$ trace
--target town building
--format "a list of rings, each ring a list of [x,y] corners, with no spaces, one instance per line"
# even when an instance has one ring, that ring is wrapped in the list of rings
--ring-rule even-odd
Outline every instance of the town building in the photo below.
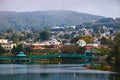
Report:
[[[8,40],[6,39],[0,39],[0,44],[4,43],[8,43]]]
[[[16,44],[10,43],[2,43],[1,45],[4,49],[9,50],[11,50],[15,45],[16,47]]]
[[[77,43],[78,45],[84,47],[82,46],[86,46],[86,42],[83,40],[78,40]]]
[[[7,39],[0,39],[0,43],[3,48],[7,50],[10,50],[15,46],[17,45],[10,42],[9,43]]]

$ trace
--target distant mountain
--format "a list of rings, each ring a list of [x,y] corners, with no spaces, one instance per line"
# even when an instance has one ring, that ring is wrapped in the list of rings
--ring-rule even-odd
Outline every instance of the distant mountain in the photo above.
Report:
[[[0,12],[0,30],[5,30],[11,28],[19,30],[31,29],[33,28],[37,29],[39,28],[41,29],[45,27],[58,26],[63,26],[78,25],[82,23],[84,23],[96,21],[105,17],[99,16],[83,13],[76,12],[74,11],[60,10],[56,11],[58,10],[52,10],[50,11],[44,11],[28,12],[6,12],[4,11]]]

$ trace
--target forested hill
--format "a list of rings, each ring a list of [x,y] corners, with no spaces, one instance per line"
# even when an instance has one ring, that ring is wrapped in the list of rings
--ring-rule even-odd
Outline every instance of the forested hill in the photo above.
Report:
[[[44,11],[28,12],[2,12],[4,11],[0,12],[0,30],[5,30],[10,28],[20,30],[22,30],[34,28],[41,28],[55,26],[55,25],[60,26],[73,25],[77,25],[83,23],[89,22],[96,21],[102,18],[105,18],[101,16],[92,15],[84,13],[74,12],[75,11],[60,10],[56,11],[58,10],[52,10],[50,11]]]
[[[104,27],[102,26],[110,27],[108,28],[113,28],[115,30],[120,30],[120,18],[112,19],[114,18],[103,18],[105,19],[101,19],[95,22],[88,23],[84,23],[76,26],[76,29],[84,27],[89,28],[93,28],[94,30],[98,30],[102,28]]]

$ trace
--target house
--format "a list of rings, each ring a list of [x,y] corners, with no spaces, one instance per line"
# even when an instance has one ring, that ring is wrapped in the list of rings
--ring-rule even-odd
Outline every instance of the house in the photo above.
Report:
[[[82,46],[86,46],[86,42],[83,40],[78,40],[77,43],[78,45],[84,47]]]
[[[97,47],[101,44],[98,43],[90,43],[88,44],[85,45],[87,46]]]
[[[51,42],[49,43],[53,45],[57,45],[61,44],[58,40],[54,39],[53,39],[48,42]]]
[[[51,45],[47,42],[41,42],[39,43],[32,43],[31,46],[32,49],[43,49],[44,45],[45,46]]]
[[[8,43],[8,40],[6,39],[0,39],[0,44],[4,43]]]
[[[10,42],[9,43],[7,39],[0,39],[0,43],[3,48],[7,50],[11,50],[15,45],[16,47],[16,44]]]
[[[9,50],[11,50],[15,45],[16,47],[16,44],[10,43],[2,43],[1,45],[4,49]]]
[[[51,48],[59,48],[59,45],[62,43],[56,39],[53,39],[49,41],[50,45],[48,46]]]

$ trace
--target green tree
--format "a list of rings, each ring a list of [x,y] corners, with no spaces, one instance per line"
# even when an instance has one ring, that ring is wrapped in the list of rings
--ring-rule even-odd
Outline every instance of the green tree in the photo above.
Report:
[[[24,48],[22,44],[17,45],[15,48],[15,45],[11,51],[13,53],[16,55],[18,53],[25,50],[24,49]]]
[[[5,32],[9,33],[13,33],[13,29],[11,28],[10,28]]]
[[[24,49],[23,44],[19,44],[17,47],[17,52],[24,51]]]
[[[0,43],[0,53],[2,54],[6,52],[6,51],[1,45]]]
[[[101,40],[101,44],[104,45],[109,45],[111,42],[112,41],[108,38],[102,37]]]
[[[33,33],[28,33],[26,37],[28,38],[32,38],[31,39],[34,37]]]
[[[79,39],[79,36],[72,38],[70,42],[72,43],[76,43]]]
[[[97,49],[99,52],[98,56],[99,55],[104,56],[105,55],[109,55],[111,50],[108,48],[100,47],[102,48]]]
[[[49,39],[50,33],[47,31],[41,31],[40,34],[40,38],[42,41],[47,40]]]
[[[84,54],[84,53],[86,49],[85,47],[80,47],[80,45],[77,49],[76,53],[83,54]]]
[[[32,48],[28,47],[26,47],[25,50],[26,53],[29,53],[33,51]]]
[[[12,41],[16,43],[20,42],[19,41],[19,37],[22,35],[20,33],[17,32],[13,33],[13,34],[11,38]]]
[[[114,39],[114,42],[112,46],[112,50],[110,55],[108,56],[107,60],[109,64],[113,67],[113,70],[120,73],[120,33],[118,33]]]
[[[17,47],[15,46],[14,45],[11,51],[13,54],[17,54]]]
[[[120,33],[119,34],[117,34],[117,36],[115,37],[114,42],[116,42],[114,43],[113,52],[112,54],[115,56],[115,71],[116,69],[119,69],[117,70],[118,71],[120,72]],[[119,66],[118,66],[119,65]],[[119,68],[118,68],[119,67]]]

